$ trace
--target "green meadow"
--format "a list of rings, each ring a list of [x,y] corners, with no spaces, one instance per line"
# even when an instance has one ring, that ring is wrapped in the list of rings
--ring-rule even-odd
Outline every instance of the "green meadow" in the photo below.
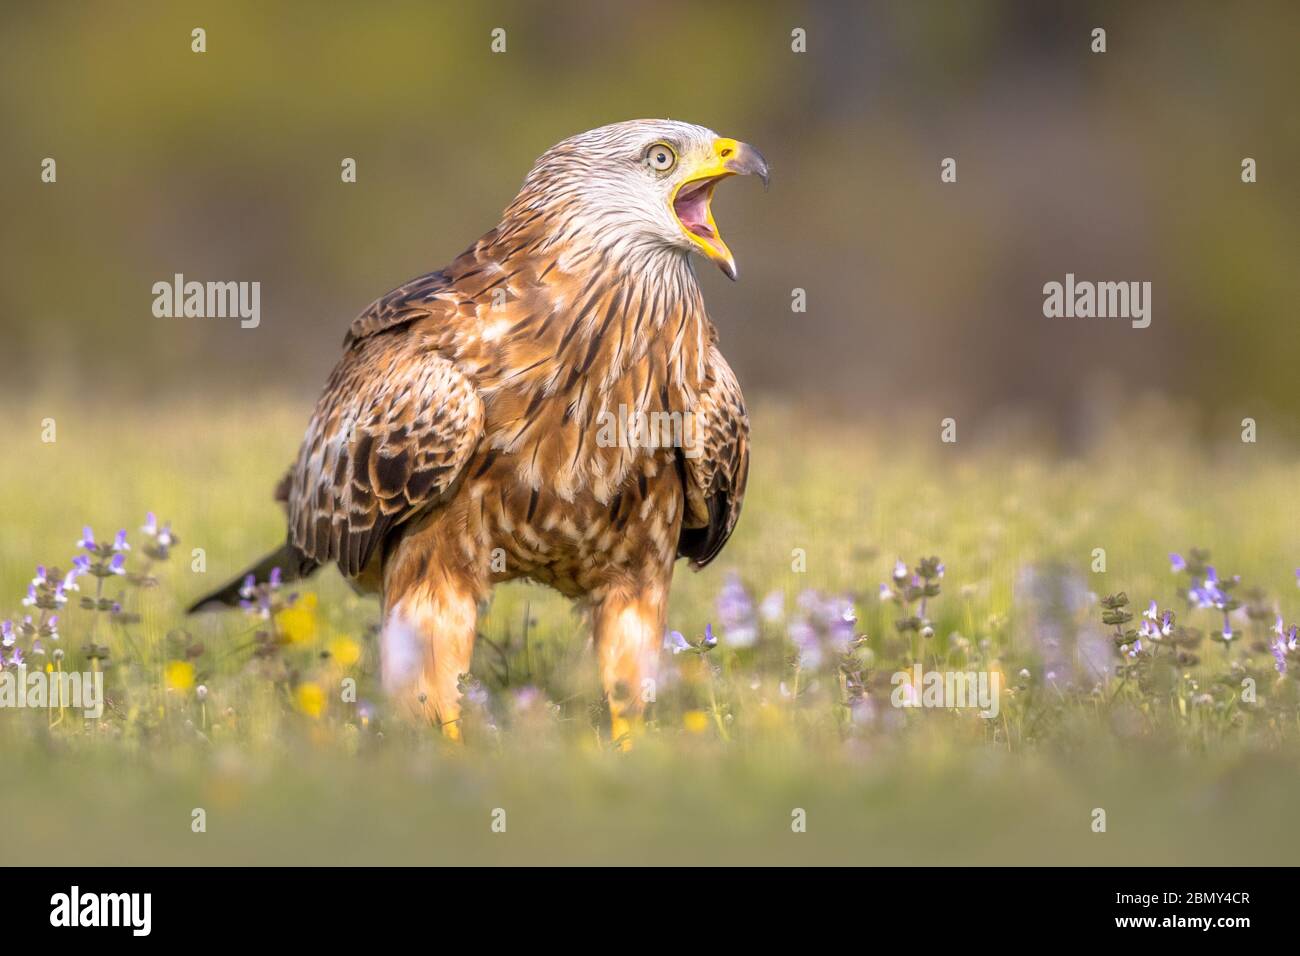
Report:
[[[70,707],[0,708],[0,863],[456,863],[1289,863],[1300,848],[1290,821],[1300,766],[1300,661],[1286,646],[1286,628],[1300,617],[1300,491],[1292,459],[1263,445],[1195,440],[1169,408],[1152,406],[1070,455],[1030,431],[1009,426],[940,443],[939,417],[873,429],[760,403],[753,411],[753,466],[740,527],[716,563],[698,574],[679,564],[669,625],[690,649],[663,653],[647,731],[626,754],[610,742],[586,623],[564,600],[536,585],[502,587],[481,619],[461,746],[389,718],[378,685],[377,602],[355,595],[332,570],[282,589],[267,617],[254,610],[185,618],[182,608],[271,548],[284,532],[271,490],[293,454],[310,405],[304,399],[149,407],[66,401],[7,405],[0,426],[8,460],[0,476],[0,620],[42,619],[41,608],[21,604],[38,566],[67,572],[87,525],[101,544],[127,529],[123,574],[81,575],[58,613],[57,639],[15,638],[28,668],[102,672],[106,703],[98,720]],[[971,706],[902,706],[918,664],[921,671],[996,676],[996,714]],[[171,524],[175,539],[165,560],[148,557],[145,512]],[[1198,606],[1188,591],[1206,588],[1210,564],[1225,607]],[[1155,637],[1133,638],[1153,600]]]

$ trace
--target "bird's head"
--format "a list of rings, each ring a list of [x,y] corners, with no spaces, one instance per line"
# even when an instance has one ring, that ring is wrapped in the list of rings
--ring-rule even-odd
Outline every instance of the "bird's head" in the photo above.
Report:
[[[552,213],[553,227],[586,235],[617,255],[666,248],[699,253],[716,263],[729,278],[736,279],[735,260],[719,232],[710,206],[716,184],[729,176],[755,174],[768,184],[768,166],[757,150],[742,142],[720,136],[705,127],[668,120],[633,120],[599,128],[566,139],[543,154],[531,170],[510,212],[520,216],[543,212]]]

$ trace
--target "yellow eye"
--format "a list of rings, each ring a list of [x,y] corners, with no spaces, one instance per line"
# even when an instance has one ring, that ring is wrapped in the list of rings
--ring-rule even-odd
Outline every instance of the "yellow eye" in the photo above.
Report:
[[[676,165],[677,157],[673,149],[665,143],[656,143],[649,148],[646,154],[646,163],[654,170],[658,172],[665,172],[672,169]]]

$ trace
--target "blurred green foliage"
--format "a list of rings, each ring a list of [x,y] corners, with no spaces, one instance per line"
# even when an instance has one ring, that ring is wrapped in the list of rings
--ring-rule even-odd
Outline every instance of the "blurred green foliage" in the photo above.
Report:
[[[775,171],[768,195],[735,183],[719,191],[718,216],[742,267],[738,286],[700,270],[727,352],[749,390],[779,392],[851,416],[924,396],[946,407],[984,412],[1008,407],[1055,422],[1069,438],[1087,431],[1087,397],[1163,389],[1226,421],[1300,409],[1291,376],[1297,333],[1300,125],[1295,121],[1294,46],[1300,11],[1293,3],[964,3],[592,3],[129,3],[6,5],[0,13],[0,169],[5,203],[0,223],[0,389],[47,393],[77,387],[172,399],[243,389],[313,391],[325,377],[349,318],[396,283],[443,264],[494,223],[537,153],[572,132],[636,115],[686,118],[759,145]],[[1119,322],[1043,319],[1040,287],[1070,271],[1087,278],[1154,281],[1154,325],[1140,333]],[[215,320],[154,319],[149,286],[179,271],[194,278],[262,281],[264,322],[256,331]],[[958,184],[940,185],[939,160],[958,159]],[[1259,183],[1239,182],[1242,156],[1258,159]],[[790,289],[808,289],[808,314],[790,314]],[[1089,52],[1089,30],[1108,29],[1108,53]],[[342,157],[358,160],[358,183],[340,183]],[[58,184],[40,183],[40,161],[57,159]],[[790,30],[807,29],[808,53],[791,53]],[[207,29],[207,53],[190,52],[190,29]],[[491,53],[489,32],[507,29],[507,53]]]

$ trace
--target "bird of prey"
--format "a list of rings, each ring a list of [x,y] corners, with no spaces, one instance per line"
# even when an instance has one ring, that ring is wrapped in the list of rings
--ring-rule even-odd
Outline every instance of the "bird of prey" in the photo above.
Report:
[[[469,672],[479,606],[496,583],[524,577],[547,585],[590,608],[598,663],[615,741],[630,739],[642,720],[644,680],[650,679],[663,638],[674,562],[683,556],[697,569],[714,559],[734,529],[745,492],[749,454],[748,421],[741,392],[705,308],[691,255],[700,254],[735,279],[736,262],[718,231],[710,206],[716,184],[733,175],[757,174],[767,185],[768,165],[753,147],[694,124],[636,119],[567,138],[540,156],[499,223],[445,268],[417,278],[376,300],[349,327],[341,358],[318,401],[296,460],[276,493],[288,512],[286,544],[190,610],[236,604],[247,574],[262,582],[275,567],[289,580],[333,562],[359,590],[382,595],[381,674],[386,692],[405,713],[459,738],[459,676]]]

